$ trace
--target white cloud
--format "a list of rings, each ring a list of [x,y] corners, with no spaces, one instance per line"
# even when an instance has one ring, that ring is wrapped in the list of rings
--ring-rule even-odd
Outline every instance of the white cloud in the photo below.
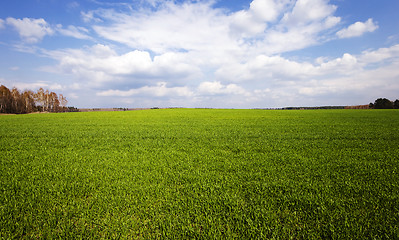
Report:
[[[231,15],[230,24],[230,30],[233,36],[242,37],[251,37],[258,34],[264,33],[267,27],[267,23],[276,21],[278,17],[282,14],[283,9],[287,7],[289,1],[285,0],[284,1],[266,0],[255,0],[252,1],[248,10],[243,10],[236,12]]]
[[[340,38],[346,38],[357,37],[362,35],[365,33],[370,32],[374,32],[377,28],[378,30],[378,24],[374,22],[372,18],[371,18],[364,22],[357,22],[351,25],[347,28],[341,30],[337,32],[337,36]]]
[[[260,55],[243,64],[237,63],[224,66],[217,70],[216,75],[218,78],[225,81],[229,79],[230,81],[239,82],[252,81],[250,82],[263,81],[271,81],[280,80],[287,81],[294,78],[296,79],[305,78],[314,75],[316,68],[311,64],[306,62],[302,63],[291,61],[280,56],[272,56]]]
[[[96,16],[108,21],[111,24],[103,25],[96,25],[93,28],[99,35],[107,39],[115,41],[136,49],[146,50],[150,50],[159,54],[172,51],[205,51],[209,54],[212,51],[219,51],[236,47],[235,43],[230,40],[228,34],[229,30],[226,24],[227,17],[221,10],[212,8],[209,3],[200,2],[177,4],[167,1],[162,4],[155,12],[151,10],[143,10],[139,12],[134,12],[130,14],[122,13],[118,13],[112,10],[102,10],[96,12]]]
[[[224,85],[217,81],[213,82],[203,82],[199,85],[198,90],[198,92],[202,95],[229,95],[233,94],[234,95],[251,96],[251,94],[243,88],[235,84],[232,84]]]
[[[84,22],[88,23],[89,22],[102,22],[102,20],[98,18],[95,18],[94,15],[94,11],[83,12],[82,10],[81,15],[81,16]]]
[[[292,11],[285,14],[283,18],[283,22],[291,26],[305,25],[306,24],[317,21],[322,21],[330,16],[336,11],[337,7],[334,5],[330,5],[328,0],[297,0]]]
[[[325,0],[300,0],[296,2],[289,0],[280,1],[270,0],[254,0],[250,5],[250,9],[229,13],[222,9],[213,8],[213,1],[193,1],[178,3],[171,1],[156,2],[157,9],[150,9],[142,8],[128,12],[118,12],[114,10],[101,9],[81,14],[85,20],[94,22],[93,30],[103,38],[124,44],[130,48],[149,51],[159,54],[180,51],[196,53],[206,57],[208,62],[217,63],[224,62],[233,55],[238,56],[245,56],[262,53],[273,54],[302,49],[333,38],[321,34],[334,27],[340,22],[340,18],[333,15],[337,7],[330,4]]]
[[[264,0],[255,0],[251,2],[250,6],[250,10],[255,18],[261,21],[265,21],[267,22],[274,21],[279,16],[282,5],[282,4],[287,1]]]
[[[335,76],[340,75],[350,75],[354,73],[354,71],[358,71],[362,67],[358,62],[358,58],[348,53],[345,53],[341,58],[337,58],[326,62],[320,62],[320,65],[316,67],[315,72],[318,72],[319,75],[324,76],[328,75],[329,74],[334,74]]]
[[[5,21],[2,19],[0,19],[0,29],[5,28]]]
[[[249,12],[244,10],[242,11],[236,12],[233,16],[232,14],[232,19],[230,28],[231,33],[233,36],[244,37],[248,37],[261,33],[263,33],[267,25],[266,22],[262,21],[258,21],[254,19],[254,16]]]
[[[36,43],[42,40],[46,35],[50,35],[55,34],[53,30],[45,20],[41,18],[40,19],[26,18],[21,19],[17,19],[10,17],[6,19],[7,24],[8,24],[14,27],[18,32],[20,36],[25,42],[32,43]]]
[[[135,89],[131,89],[127,91],[117,90],[111,90],[103,91],[96,94],[99,96],[110,96],[125,97],[136,96],[159,97],[189,97],[193,96],[193,92],[187,87],[167,87],[167,82],[159,82],[154,86],[146,86],[139,88]]]
[[[0,28],[2,27],[2,23],[6,23],[11,26],[15,28],[18,32],[23,41],[27,43],[37,43],[41,41],[45,36],[54,35],[58,33],[62,35],[79,39],[92,39],[89,35],[89,30],[83,27],[78,27],[70,25],[65,29],[61,24],[57,24],[56,26],[52,26],[43,19],[42,18],[38,19],[28,18],[19,19],[8,17],[5,22],[0,19]]]
[[[69,49],[58,51],[50,51],[46,52],[47,56],[59,61],[58,67],[48,67],[43,70],[52,72],[53,70],[76,75],[81,79],[97,84],[112,83],[116,81],[127,82],[133,85],[137,79],[141,81],[146,79],[150,81],[153,79],[169,79],[173,78],[184,79],[188,79],[201,74],[197,66],[189,64],[189,60],[184,53],[175,53],[171,52],[156,56],[152,59],[149,52],[136,50],[119,55],[109,46],[99,44],[79,50],[73,49]]]
[[[89,32],[86,28],[82,27],[78,27],[70,25],[66,28],[63,28],[61,24],[58,24],[56,30],[62,35],[71,37],[79,39],[90,39],[92,38],[88,35],[89,33]]]
[[[382,95],[396,97],[395,93],[399,88],[399,72],[395,68],[399,67],[399,44],[392,47],[366,51],[358,55],[354,55],[347,53],[338,58],[332,59],[317,59],[315,63],[305,62],[299,62],[287,59],[280,56],[272,56],[260,55],[249,62],[222,67],[216,74],[218,78],[226,81],[230,79],[239,83],[244,86],[262,86],[252,91],[246,90],[251,93],[254,101],[266,100],[274,102],[275,106],[298,106],[299,101],[303,106],[311,103],[310,99],[319,98],[325,98],[325,103],[319,102],[321,104],[333,105],[360,104],[374,99]],[[339,95],[344,96],[348,99],[355,98],[352,96],[362,96],[355,102],[344,102],[345,98],[332,97]],[[218,90],[218,83],[209,84],[209,88]],[[326,96],[331,96],[330,100]]]
[[[386,48],[381,48],[377,50],[372,50],[364,51],[361,56],[359,60],[365,64],[378,63],[380,63],[390,59],[394,59],[399,57],[399,44]]]
[[[337,6],[329,4],[329,1],[325,0],[297,0],[293,7],[289,4],[285,6],[290,6],[293,8],[286,8],[282,18],[275,27],[266,31],[263,41],[257,43],[257,49],[261,49],[268,54],[276,54],[296,50],[303,49],[309,46],[315,45],[328,40],[332,39],[326,32],[336,26],[341,20],[341,18],[334,16]]]
[[[199,93],[211,95],[212,91],[205,88],[214,85],[213,93],[223,94],[245,95],[252,91],[234,84],[238,82],[257,82],[269,79],[261,89],[270,89],[274,82],[286,78],[291,79],[308,77],[317,68],[309,63],[299,63],[277,56],[283,52],[300,49],[318,43],[322,37],[321,33],[337,25],[341,18],[333,16],[336,7],[323,0],[314,0],[294,2],[290,0],[281,1],[269,0],[254,0],[246,10],[231,13],[213,7],[213,1],[191,1],[180,3],[172,1],[156,1],[150,4],[153,8],[141,8],[129,11],[119,11],[104,8],[82,13],[83,20],[94,23],[93,30],[102,37],[125,45],[129,50],[118,54],[113,46],[100,44],[80,49],[70,49],[46,51],[47,55],[60,63],[56,66],[50,66],[41,69],[51,72],[60,72],[74,75],[88,86],[112,89],[111,85],[116,84],[124,89],[136,89],[143,86],[152,86],[158,82],[167,82],[173,86],[188,86]],[[85,39],[90,32],[86,29],[70,26],[65,30],[59,25],[56,30],[62,34]],[[305,11],[307,7],[311,15],[299,19],[301,11]],[[294,19],[302,24],[293,24]],[[291,24],[287,29],[287,21]]]
[[[301,0],[297,1],[276,1],[274,4],[274,13],[269,26],[267,27],[268,20],[254,20],[252,9],[240,11],[232,15],[233,19],[231,25],[231,31],[233,31],[233,36],[243,37],[246,44],[250,46],[250,50],[258,53],[261,52],[267,54],[276,54],[305,48],[332,39],[326,32],[336,26],[342,18],[334,16],[337,7],[328,3],[328,1],[322,0]]]
[[[346,96],[347,100],[355,97],[359,98],[357,103],[351,102],[343,102],[346,98],[335,98],[335,101],[341,104],[363,104],[373,100],[383,95],[389,98],[397,98],[396,93],[399,89],[399,82],[395,79],[399,79],[399,72],[396,70],[399,66],[399,44],[388,48],[382,48],[375,50],[366,51],[357,56],[346,53],[340,58],[334,59],[326,62],[322,62],[315,66],[318,73],[318,76],[310,76],[309,80],[295,83],[295,88],[290,90],[297,93],[296,98],[299,99],[301,95],[311,97],[324,98],[329,95],[335,96],[337,95]],[[373,66],[376,62],[381,63],[382,60],[385,63],[374,68]]]

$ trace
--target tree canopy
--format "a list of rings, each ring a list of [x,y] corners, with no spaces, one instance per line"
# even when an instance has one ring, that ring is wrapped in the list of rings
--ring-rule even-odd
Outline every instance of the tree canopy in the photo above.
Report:
[[[374,104],[370,104],[371,107],[372,105],[374,109],[398,109],[399,107],[399,102],[398,98],[395,102],[393,102],[386,98],[377,98],[379,99],[375,100]]]
[[[68,101],[62,94],[57,95],[55,92],[51,92],[42,88],[38,89],[36,93],[30,90],[26,90],[22,92],[15,87],[10,90],[6,86],[2,85],[0,87],[0,113],[10,113],[19,114],[35,112],[65,112],[71,110],[66,105]]]

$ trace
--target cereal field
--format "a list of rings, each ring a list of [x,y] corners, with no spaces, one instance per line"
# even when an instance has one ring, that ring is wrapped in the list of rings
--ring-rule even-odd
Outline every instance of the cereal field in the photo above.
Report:
[[[399,239],[399,110],[305,110],[301,111],[273,110],[171,109],[137,111],[12,115],[0,115],[0,238],[71,238],[94,239],[102,238],[141,239],[381,239]]]

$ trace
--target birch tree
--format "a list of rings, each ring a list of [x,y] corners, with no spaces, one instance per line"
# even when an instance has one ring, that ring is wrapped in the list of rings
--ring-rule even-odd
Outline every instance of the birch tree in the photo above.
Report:
[[[25,113],[25,109],[24,102],[18,89],[14,87],[11,91],[12,99],[12,103],[13,113]]]
[[[35,105],[34,94],[31,90],[25,90],[23,94],[23,98],[25,102],[25,109],[27,113],[29,113],[35,111],[36,107]]]
[[[35,95],[36,104],[40,106],[41,106],[41,111],[44,111],[45,99],[45,93],[43,88],[39,88],[39,89]]]
[[[60,107],[61,106],[64,112],[65,110],[65,109],[67,105],[68,101],[67,100],[63,95],[64,94],[59,94]]]
[[[9,89],[3,85],[1,85],[0,88],[0,113],[9,113],[11,112],[12,104],[12,97],[11,93]]]

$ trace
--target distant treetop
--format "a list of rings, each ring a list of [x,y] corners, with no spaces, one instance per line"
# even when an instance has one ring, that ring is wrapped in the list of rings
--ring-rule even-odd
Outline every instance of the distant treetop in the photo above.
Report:
[[[393,102],[386,98],[378,98],[374,103],[370,103],[370,108],[379,109],[399,109],[399,100],[397,99]]]

